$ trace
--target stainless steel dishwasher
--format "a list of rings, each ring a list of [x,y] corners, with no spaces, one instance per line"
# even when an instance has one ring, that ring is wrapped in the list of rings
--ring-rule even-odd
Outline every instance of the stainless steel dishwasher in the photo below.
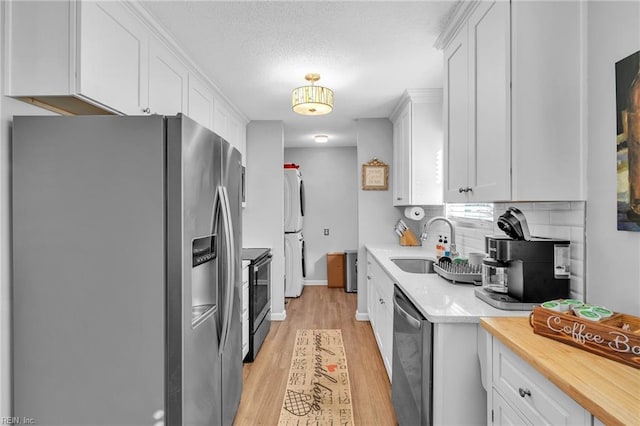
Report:
[[[394,290],[393,354],[392,365],[392,400],[399,425],[432,425],[432,419],[432,348],[433,324],[424,317],[396,284]]]

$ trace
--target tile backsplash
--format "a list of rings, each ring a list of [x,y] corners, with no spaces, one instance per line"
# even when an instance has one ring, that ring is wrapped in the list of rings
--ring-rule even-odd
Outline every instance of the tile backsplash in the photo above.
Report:
[[[484,239],[485,235],[505,235],[496,225],[498,217],[504,213],[508,207],[513,206],[521,210],[526,217],[531,235],[541,237],[565,239],[571,241],[571,297],[577,299],[584,300],[585,288],[585,238],[586,216],[586,202],[541,202],[519,203],[494,203],[494,219],[492,223],[465,222],[453,220],[455,227],[457,251],[465,255],[474,252],[485,252]],[[427,247],[434,247],[440,235],[449,235],[449,228],[444,222],[435,222],[430,230],[428,239],[422,244]],[[425,207],[425,218],[418,224],[413,225],[414,231],[421,231],[424,223],[433,217],[443,214],[444,209],[439,207]]]

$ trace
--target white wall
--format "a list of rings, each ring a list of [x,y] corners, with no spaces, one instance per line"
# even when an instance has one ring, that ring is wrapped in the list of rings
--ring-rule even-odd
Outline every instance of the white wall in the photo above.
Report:
[[[393,205],[393,196],[392,192],[393,184],[391,171],[393,158],[393,131],[392,124],[387,118],[359,118],[356,124],[357,136],[358,204],[358,265],[366,265],[366,254],[365,245],[385,244],[392,243],[399,244],[398,237],[393,230],[395,223],[403,215]],[[374,157],[390,166],[389,189],[385,191],[375,190],[362,190],[361,173],[360,174],[361,165],[370,162]],[[358,305],[356,315],[358,319],[367,319],[367,285],[366,274],[358,273]],[[367,269],[360,266],[359,271],[364,271]]]
[[[640,233],[617,231],[616,198],[616,136],[615,63],[640,49],[640,1],[589,1],[588,6],[588,25],[587,32],[588,54],[587,77],[588,103],[587,230],[587,301],[604,305],[614,310],[640,316]]]
[[[357,152],[355,147],[315,147],[313,148],[285,148],[284,153],[284,162],[299,164],[304,183],[306,207],[303,228],[306,251],[306,284],[327,284],[326,253],[357,249],[358,244],[358,179]],[[329,229],[329,236],[323,234],[323,229]]]
[[[50,112],[33,106],[1,95],[0,100],[0,419],[5,418],[11,415],[11,299],[11,285],[12,281],[11,270],[12,261],[11,256],[11,136],[12,116],[17,115],[54,115]],[[0,93],[4,93],[4,65],[5,61],[4,48],[4,31],[0,31]],[[0,22],[4,22],[4,4],[0,4]]]
[[[243,215],[243,247],[271,247],[273,255],[271,273],[272,283],[271,298],[271,319],[276,320],[284,320],[286,316],[284,292],[284,226],[283,222],[284,208],[283,145],[284,129],[281,121],[251,121],[247,127],[246,163],[246,204]]]

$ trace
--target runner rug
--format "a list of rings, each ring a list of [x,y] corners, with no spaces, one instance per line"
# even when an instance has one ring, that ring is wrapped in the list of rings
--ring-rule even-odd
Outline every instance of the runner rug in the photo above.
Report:
[[[321,329],[315,330],[303,329],[297,331],[287,384],[279,420],[279,426],[318,425],[353,425],[353,413],[347,364],[342,337],[341,330],[337,329]]]

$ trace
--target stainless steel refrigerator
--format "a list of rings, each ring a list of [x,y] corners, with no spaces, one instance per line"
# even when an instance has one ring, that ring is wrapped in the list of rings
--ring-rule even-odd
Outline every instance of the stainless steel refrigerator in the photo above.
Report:
[[[13,415],[31,419],[39,425],[231,425],[239,404],[242,385],[240,293],[241,269],[241,154],[223,139],[186,117],[142,116],[138,117],[88,116],[80,117],[14,117],[12,146],[13,296]]]

